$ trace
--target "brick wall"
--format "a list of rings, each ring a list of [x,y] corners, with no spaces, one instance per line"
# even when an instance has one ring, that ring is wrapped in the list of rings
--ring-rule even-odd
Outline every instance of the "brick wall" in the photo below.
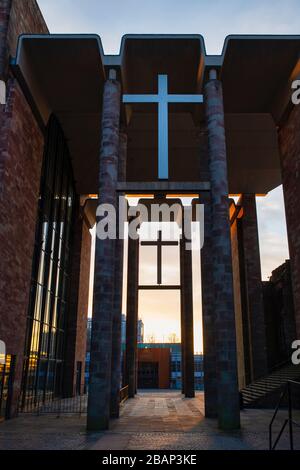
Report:
[[[8,29],[7,44],[8,42],[8,52],[11,56],[15,55],[19,34],[29,33],[40,34],[47,34],[49,31],[40,10],[36,0],[12,0],[12,4]]]
[[[285,263],[278,267],[273,271],[269,281],[264,282],[263,290],[265,307],[267,340],[268,362],[270,368],[275,366],[279,363],[288,360],[291,355],[291,345],[296,336],[295,319],[291,278],[290,263],[288,259]]]
[[[11,80],[8,87],[9,91],[7,105],[0,110],[0,251],[1,255],[0,272],[0,338],[6,342],[8,353],[17,355],[16,377],[14,387],[14,396],[16,400],[20,386],[29,295],[35,232],[41,168],[43,154],[44,138],[17,83]]]
[[[300,339],[300,106],[295,106],[290,115],[287,121],[279,131],[279,142],[281,154],[282,178],[288,234],[289,249],[290,253],[293,291],[296,323],[297,334],[297,338]]]
[[[18,39],[19,35],[26,33],[45,34],[49,33],[47,26],[36,1],[37,0],[1,0],[0,5],[0,79],[7,79],[9,68],[9,56],[15,56]]]
[[[10,11],[11,7],[12,0],[1,0],[0,5],[0,79],[4,77],[6,73],[7,69],[7,53],[6,40],[8,28]]]

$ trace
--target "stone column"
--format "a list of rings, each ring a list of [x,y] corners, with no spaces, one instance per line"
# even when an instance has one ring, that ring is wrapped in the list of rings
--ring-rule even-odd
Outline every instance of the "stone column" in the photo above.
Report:
[[[121,330],[122,308],[123,276],[123,266],[124,240],[119,238],[119,228],[117,225],[118,236],[116,241],[115,254],[115,278],[114,301],[114,310],[112,330],[112,356],[111,379],[111,417],[115,418],[119,418],[120,393],[121,383]],[[118,177],[118,181],[126,181],[126,168],[127,146],[127,135],[121,132],[119,136],[119,154]],[[124,194],[119,193],[119,196],[124,196]],[[118,205],[118,214],[120,209],[119,204]]]
[[[201,257],[201,274],[202,296],[202,312],[203,334],[204,370],[205,413],[205,416],[209,418],[217,418],[217,402],[218,404],[217,389],[216,353],[215,344],[215,323],[213,302],[214,304],[214,298],[212,286],[213,282],[212,257],[211,228],[211,194],[208,192],[200,195],[200,204],[204,204],[204,240],[200,255]]]
[[[79,391],[76,390],[77,370],[77,362],[81,362],[82,370],[80,381],[80,390],[83,394],[86,348],[87,326],[89,291],[91,247],[91,243],[90,224],[84,213],[84,207],[79,207],[79,202],[74,216],[73,239],[69,298],[70,300],[66,329],[66,334],[67,340],[65,354],[65,365],[63,377],[63,394],[67,397],[72,397]]]
[[[218,418],[220,428],[225,430],[240,428],[239,397],[237,371],[236,344],[232,268],[230,230],[226,146],[222,87],[221,82],[216,79],[216,72],[211,69],[209,79],[205,86],[205,92],[206,114],[208,134],[211,190],[212,212],[212,230],[211,234],[212,248],[212,260],[211,267],[213,271],[212,285],[214,298],[215,338],[217,369],[218,404]]]
[[[181,278],[181,293],[182,301],[181,299],[183,330],[183,355],[182,359],[183,367],[183,392],[187,398],[191,398],[195,396],[194,387],[194,346],[193,323],[193,287],[192,264],[192,251],[187,249],[186,248],[186,240],[183,233],[180,245],[181,259],[181,271],[182,269]]]
[[[115,248],[115,240],[107,238],[102,241],[97,235],[96,240],[94,294],[94,306],[92,330],[90,376],[88,407],[87,426],[89,430],[103,430],[109,427],[110,407],[111,371],[112,337],[112,324],[114,308]],[[118,175],[119,130],[120,112],[120,85],[115,79],[115,72],[111,70],[109,80],[104,84],[102,122],[102,140],[100,158],[99,183],[99,204],[110,204],[116,208],[116,187]],[[98,216],[97,223],[101,220]]]
[[[240,198],[238,204],[243,207],[242,228],[242,237],[244,260],[244,276],[247,301],[249,334],[251,378],[254,380],[265,375],[267,371],[266,338],[262,289],[261,269],[258,232],[256,204],[255,194],[243,194]]]
[[[130,238],[128,240],[128,264],[127,287],[127,307],[126,330],[126,352],[125,359],[126,383],[129,387],[128,392],[129,398],[133,398],[136,392],[137,384],[137,332],[138,310],[138,285],[139,263],[139,240],[134,240]]]

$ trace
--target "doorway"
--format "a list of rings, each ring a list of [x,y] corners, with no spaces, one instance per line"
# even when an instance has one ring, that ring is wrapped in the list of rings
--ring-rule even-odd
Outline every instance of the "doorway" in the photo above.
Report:
[[[139,362],[138,369],[138,388],[141,389],[154,389],[158,388],[159,384],[159,367],[158,362]]]

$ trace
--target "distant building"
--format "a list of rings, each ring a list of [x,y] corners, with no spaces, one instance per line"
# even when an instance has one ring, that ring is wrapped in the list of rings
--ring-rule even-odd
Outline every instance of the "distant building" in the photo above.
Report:
[[[138,321],[137,342],[139,343],[143,343],[144,339],[144,324],[142,320],[140,318]]]
[[[140,319],[138,320],[137,331],[137,341],[138,343],[142,343],[144,340],[144,324],[142,320]],[[126,315],[124,314],[122,314],[121,327],[121,333],[122,343],[125,344],[126,342]]]
[[[138,341],[138,388],[156,388],[181,390],[182,385],[181,364],[181,343],[145,343]],[[194,370],[195,390],[204,390],[203,354],[194,354]],[[90,347],[92,320],[88,319],[87,346],[85,376],[85,382],[87,387],[89,379],[90,351]],[[123,365],[122,369],[124,375],[124,356],[126,344],[126,317],[123,313],[122,318],[122,355],[121,360]],[[144,323],[139,319],[139,332],[138,330],[139,339],[142,339],[144,334]]]
[[[181,343],[140,343],[138,346],[138,388],[168,388],[181,390],[182,385],[181,362]],[[194,377],[196,390],[204,390],[203,358],[203,354],[194,354]]]
[[[121,327],[121,341],[122,343],[126,343],[126,315],[124,314],[122,314]]]

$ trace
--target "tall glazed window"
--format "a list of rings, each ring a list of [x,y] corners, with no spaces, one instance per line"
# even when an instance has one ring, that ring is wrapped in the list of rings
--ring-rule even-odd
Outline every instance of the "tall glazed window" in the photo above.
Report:
[[[34,253],[33,260],[31,286],[27,326],[23,379],[22,406],[31,407],[61,394],[62,386],[66,316],[68,309],[68,297],[69,265],[72,221],[75,198],[74,183],[70,158],[64,135],[56,118],[52,116],[48,124],[42,172]]]

